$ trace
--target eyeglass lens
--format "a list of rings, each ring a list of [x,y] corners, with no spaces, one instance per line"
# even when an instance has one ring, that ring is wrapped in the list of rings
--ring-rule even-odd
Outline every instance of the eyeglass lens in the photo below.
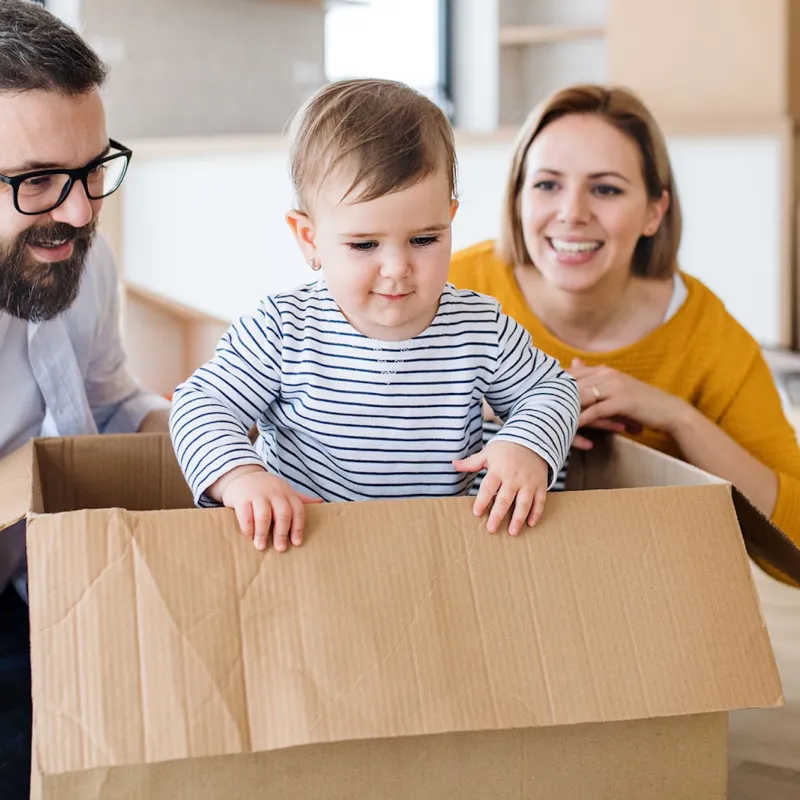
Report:
[[[28,213],[41,213],[58,205],[62,200],[69,178],[66,173],[57,173],[53,174],[34,176],[22,182],[18,187],[17,200],[21,211]],[[119,185],[124,175],[127,163],[126,156],[120,155],[103,162],[89,173],[86,180],[87,192],[90,199],[99,199],[113,192]]]

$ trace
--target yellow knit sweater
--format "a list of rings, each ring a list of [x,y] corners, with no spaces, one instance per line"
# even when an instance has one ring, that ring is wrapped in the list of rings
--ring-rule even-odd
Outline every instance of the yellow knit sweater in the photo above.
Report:
[[[513,268],[496,257],[493,241],[480,243],[453,255],[449,280],[458,287],[489,294],[499,300],[505,313],[513,317],[530,332],[536,345],[568,367],[576,356],[589,365],[607,365],[688,401],[779,477],[779,492],[772,520],[787,536],[800,546],[800,452],[795,431],[787,420],[772,376],[755,339],[728,313],[720,300],[702,282],[683,274],[689,295],[674,316],[635,344],[609,352],[585,352],[569,346],[552,335],[530,309],[514,277]],[[636,440],[674,456],[681,455],[671,437],[646,429]],[[789,581],[772,569],[767,569],[773,576]]]

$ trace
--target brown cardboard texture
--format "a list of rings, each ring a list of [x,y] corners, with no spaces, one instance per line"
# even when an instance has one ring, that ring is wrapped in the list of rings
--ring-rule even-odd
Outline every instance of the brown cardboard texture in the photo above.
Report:
[[[41,511],[41,499],[38,487],[38,472],[35,461],[36,450],[32,442],[0,460],[0,531],[24,518],[29,511]]]
[[[352,503],[308,507],[306,544],[285,554],[259,553],[238,532],[232,510],[194,510],[167,439],[155,436],[103,437],[35,441],[25,456],[12,456],[29,477],[28,545],[34,704],[34,796],[42,798],[206,798],[448,800],[568,798],[720,798],[725,797],[727,710],[781,704],[780,684],[741,535],[773,543],[780,536],[756,513],[739,517],[730,485],[623,439],[575,461],[570,477],[579,490],[551,495],[541,524],[517,537],[487,534],[484,521],[473,518],[470,498]]]

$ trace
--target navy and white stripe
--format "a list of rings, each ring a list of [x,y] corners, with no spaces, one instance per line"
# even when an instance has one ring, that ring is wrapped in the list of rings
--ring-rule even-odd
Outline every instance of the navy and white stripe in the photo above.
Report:
[[[682,275],[676,271],[673,277],[673,294],[664,316],[663,323],[668,322],[679,310],[688,296],[688,289]],[[569,453],[556,480],[550,488],[551,491],[562,491],[566,490],[567,473],[569,465]],[[485,448],[502,426],[495,422],[486,420],[484,424],[483,433],[483,444]],[[481,471],[476,478],[474,483],[469,492],[472,495],[477,495],[482,480],[486,473]]]
[[[446,285],[437,315],[427,330],[406,342],[376,342],[353,329],[321,281],[265,300],[255,314],[240,318],[223,337],[213,358],[175,391],[170,430],[179,462],[199,505],[211,503],[202,493],[225,473],[240,465],[263,464],[301,492],[330,501],[466,494],[475,476],[457,473],[450,462],[480,451],[483,437],[482,398],[507,422],[495,438],[524,445],[545,458],[554,479],[562,467],[577,426],[579,403],[576,383],[553,359],[533,347],[527,331],[502,313],[495,299]],[[247,433],[255,421],[261,436],[252,447]]]

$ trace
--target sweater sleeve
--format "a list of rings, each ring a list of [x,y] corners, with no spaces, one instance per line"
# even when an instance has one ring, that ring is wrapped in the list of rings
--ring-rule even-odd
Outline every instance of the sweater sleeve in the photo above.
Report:
[[[170,429],[176,456],[198,505],[207,506],[214,503],[203,493],[221,477],[238,466],[263,463],[249,440],[248,433],[253,424],[279,395],[281,382],[282,338],[280,314],[272,299],[264,303],[256,314],[243,317],[230,328],[218,345],[215,356],[175,390],[170,421]]]
[[[486,399],[494,412],[507,421],[492,441],[509,441],[529,448],[543,458],[549,466],[551,487],[564,463],[576,431],[580,410],[579,392],[574,378],[564,371],[556,360],[534,347],[528,332],[511,318],[498,311],[498,331],[499,337],[497,365],[492,383],[486,394]]]
[[[760,351],[757,351],[741,384],[718,422],[721,428],[754,457],[772,470],[778,477],[778,492],[776,504],[772,514],[772,521],[800,548],[800,448],[795,430],[786,418],[773,377]],[[793,582],[778,571],[759,561],[759,565],[771,575],[787,583]]]

